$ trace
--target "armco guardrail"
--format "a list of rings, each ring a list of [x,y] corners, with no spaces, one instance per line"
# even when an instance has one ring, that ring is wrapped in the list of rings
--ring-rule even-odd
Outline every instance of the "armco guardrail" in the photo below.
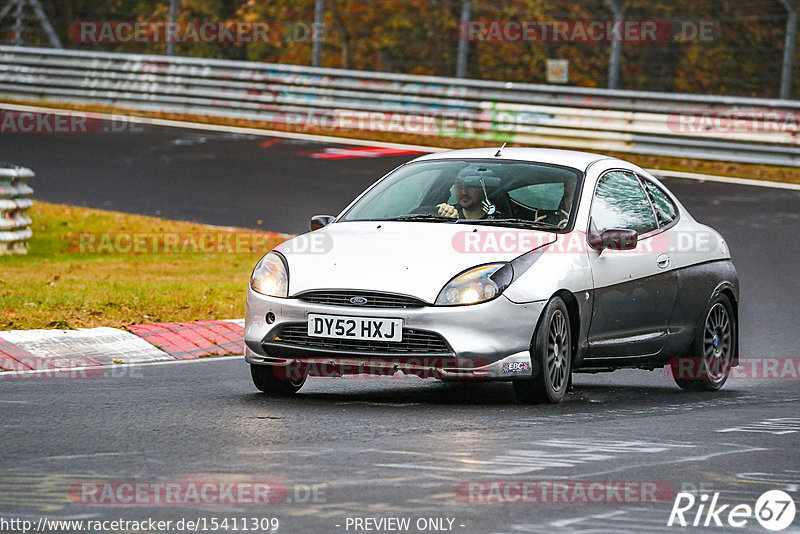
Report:
[[[27,242],[32,236],[32,220],[28,214],[28,210],[33,204],[31,197],[34,191],[27,183],[34,177],[34,173],[29,169],[0,162],[0,254],[25,254],[28,250]]]
[[[795,101],[671,94],[495,82],[206,59],[57,50],[0,46],[0,97],[55,102],[97,103],[133,109],[240,118],[283,124],[299,132],[311,126],[341,130],[370,130],[472,138],[535,145],[768,164],[800,166],[800,102]]]

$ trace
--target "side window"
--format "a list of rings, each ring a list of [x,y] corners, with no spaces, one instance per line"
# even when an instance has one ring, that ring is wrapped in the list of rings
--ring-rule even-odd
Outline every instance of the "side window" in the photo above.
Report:
[[[636,230],[640,234],[649,232],[658,228],[651,204],[644,191],[637,177],[631,173],[620,171],[612,171],[605,174],[599,181],[596,189],[592,207],[591,215],[597,230],[601,232],[608,229],[629,229]]]
[[[652,182],[643,178],[643,182],[653,202],[661,226],[665,226],[674,221],[677,216],[677,208],[664,191],[659,188]]]

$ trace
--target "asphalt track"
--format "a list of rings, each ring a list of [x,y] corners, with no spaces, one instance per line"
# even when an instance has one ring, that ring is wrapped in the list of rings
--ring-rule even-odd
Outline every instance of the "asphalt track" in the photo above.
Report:
[[[719,504],[753,504],[768,489],[786,490],[800,503],[799,379],[730,380],[722,391],[711,394],[682,392],[664,372],[624,371],[599,375],[576,375],[574,391],[558,406],[515,405],[509,385],[406,380],[313,379],[293,400],[271,399],[254,392],[244,362],[234,358],[181,364],[140,366],[93,380],[0,380],[0,518],[159,519],[246,517],[279,517],[281,532],[354,532],[353,518],[410,518],[413,532],[417,518],[451,518],[453,532],[768,532],[751,518],[746,527],[667,527],[675,493],[685,490],[719,496]],[[152,127],[141,132],[100,135],[0,135],[0,159],[34,168],[36,199],[219,224],[292,232],[303,231],[310,214],[335,213],[370,182],[411,156],[325,160],[308,155],[332,145]],[[800,227],[800,192],[680,180],[665,181],[696,217],[720,230],[728,241],[742,281],[741,350],[745,358],[797,357],[799,289],[795,235]],[[187,482],[277,482],[289,489],[285,502],[269,505],[181,505],[87,504],[69,497],[69,488],[83,482]],[[456,489],[469,481],[651,481],[669,485],[673,492],[665,502],[523,503],[461,502]],[[784,532],[800,532],[800,517]]]
[[[314,142],[148,126],[141,131],[106,134],[0,134],[0,160],[32,168],[37,174],[32,185],[41,200],[221,225],[268,229],[275,232],[298,233],[307,231],[309,218],[315,214],[337,213],[369,184],[410,157],[398,156],[367,159],[317,160],[310,155],[332,145]]]

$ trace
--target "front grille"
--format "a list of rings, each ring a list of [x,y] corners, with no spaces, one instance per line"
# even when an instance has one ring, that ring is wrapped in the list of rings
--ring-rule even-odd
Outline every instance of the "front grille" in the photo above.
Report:
[[[356,290],[348,291],[315,291],[304,293],[297,297],[307,302],[324,305],[358,307],[367,308],[419,308],[427,305],[424,301],[410,296]],[[363,297],[367,302],[363,304],[355,304],[350,301],[355,297]]]
[[[378,353],[446,354],[451,352],[446,342],[438,333],[403,328],[403,340],[399,342],[394,342],[371,340],[340,339],[313,337],[307,335],[307,325],[305,323],[288,325],[281,328],[274,341],[309,348],[362,352],[366,354]]]

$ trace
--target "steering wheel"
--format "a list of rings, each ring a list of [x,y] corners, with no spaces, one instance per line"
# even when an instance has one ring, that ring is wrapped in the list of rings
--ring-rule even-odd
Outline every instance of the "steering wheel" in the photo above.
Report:
[[[546,220],[548,216],[547,214],[540,215],[539,212],[540,208],[530,208],[534,211],[533,222],[538,223],[538,222],[542,222]]]
[[[569,220],[569,213],[562,209],[558,211],[560,212],[559,213],[564,215],[565,218],[558,222],[558,228],[562,229],[566,228],[567,225]]]
[[[554,217],[561,217],[556,225],[560,229],[565,229],[569,221],[569,213],[562,209],[548,213],[540,214],[540,210],[547,212],[548,210],[544,210],[541,208],[531,208],[534,212],[533,222],[547,222],[547,219]]]

